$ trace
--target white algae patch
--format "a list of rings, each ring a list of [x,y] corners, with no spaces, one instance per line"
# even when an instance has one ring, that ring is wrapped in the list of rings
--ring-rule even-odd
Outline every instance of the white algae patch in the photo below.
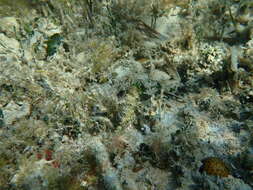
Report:
[[[0,23],[0,28],[1,26],[0,30],[6,34],[6,35],[10,37],[10,36],[14,37],[16,32],[19,32],[19,25],[16,18],[14,17],[3,17],[5,18],[1,18]]]
[[[0,34],[1,45],[0,48],[1,52],[5,52],[9,50],[10,51],[14,53],[19,54],[20,45],[18,41],[17,40],[13,38],[9,38],[3,34]]]
[[[19,119],[20,119],[30,114],[30,107],[29,103],[25,102],[19,103],[18,104],[12,101],[8,103],[3,109],[4,121],[5,123],[10,125],[11,124]]]

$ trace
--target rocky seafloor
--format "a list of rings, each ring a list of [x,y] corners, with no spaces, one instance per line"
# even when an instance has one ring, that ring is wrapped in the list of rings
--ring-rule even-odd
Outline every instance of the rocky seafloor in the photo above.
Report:
[[[97,0],[54,0],[16,0],[10,1],[0,0],[0,190],[210,190],[253,190],[253,5],[251,0],[162,0],[158,1],[144,0],[113,0],[109,1]]]

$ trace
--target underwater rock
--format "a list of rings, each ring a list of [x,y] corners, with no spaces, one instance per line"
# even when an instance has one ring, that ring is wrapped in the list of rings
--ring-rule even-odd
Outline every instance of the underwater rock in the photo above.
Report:
[[[108,152],[106,149],[106,148],[100,140],[99,138],[95,138],[93,139],[92,139],[89,145],[89,150],[94,158],[95,158],[96,163],[100,171],[100,175],[102,176],[102,180],[106,190],[122,190],[116,171],[112,168],[109,158]]]
[[[150,77],[151,79],[160,83],[162,84],[160,85],[166,84],[166,81],[169,81],[171,78],[168,74],[162,71],[156,69],[152,71],[151,70]]]

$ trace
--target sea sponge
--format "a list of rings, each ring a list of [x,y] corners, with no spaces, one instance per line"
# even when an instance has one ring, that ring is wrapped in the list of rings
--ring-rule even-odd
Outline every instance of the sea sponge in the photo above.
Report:
[[[209,157],[202,160],[202,162],[203,164],[200,169],[200,172],[205,172],[209,175],[217,176],[222,177],[228,177],[229,174],[230,176],[230,171],[228,167],[225,162],[220,159],[221,158],[213,157]]]

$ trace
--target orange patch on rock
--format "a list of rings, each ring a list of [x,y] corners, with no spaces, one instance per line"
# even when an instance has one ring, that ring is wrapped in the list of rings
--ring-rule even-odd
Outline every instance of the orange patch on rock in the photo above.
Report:
[[[222,177],[229,177],[227,176],[231,174],[230,173],[229,169],[226,164],[226,163],[219,158],[215,157],[210,157],[203,160],[202,161],[203,164],[201,168],[200,167],[200,171],[204,171],[205,172],[209,175],[217,176]]]

